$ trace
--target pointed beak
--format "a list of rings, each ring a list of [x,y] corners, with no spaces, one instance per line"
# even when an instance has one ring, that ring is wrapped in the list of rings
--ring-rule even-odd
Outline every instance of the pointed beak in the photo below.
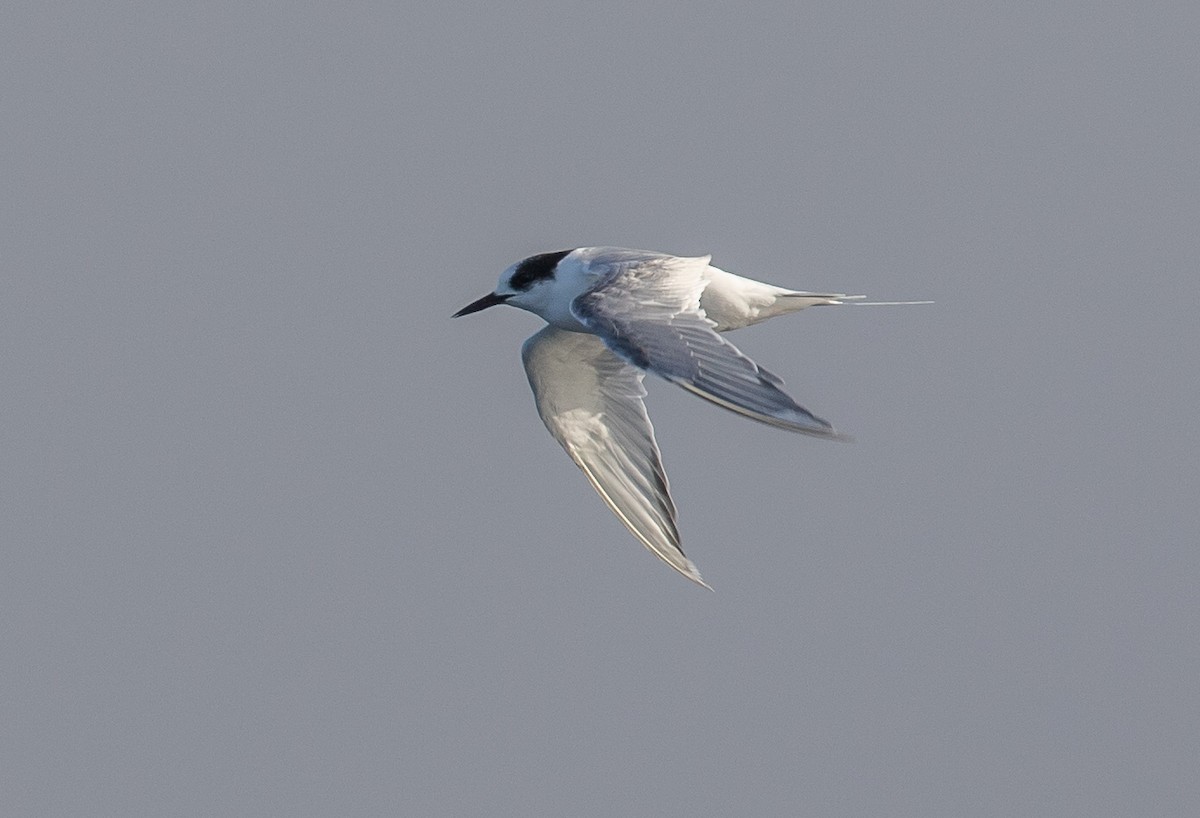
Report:
[[[494,293],[491,293],[473,302],[455,313],[452,317],[459,317],[480,311],[496,305],[505,303],[512,295],[502,295]]]

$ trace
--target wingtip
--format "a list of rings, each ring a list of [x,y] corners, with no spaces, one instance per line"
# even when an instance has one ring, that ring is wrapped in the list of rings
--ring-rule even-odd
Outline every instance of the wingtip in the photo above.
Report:
[[[711,591],[715,590],[702,577],[695,565],[691,560],[687,560],[685,567],[676,568],[682,575],[696,584],[701,586]]]

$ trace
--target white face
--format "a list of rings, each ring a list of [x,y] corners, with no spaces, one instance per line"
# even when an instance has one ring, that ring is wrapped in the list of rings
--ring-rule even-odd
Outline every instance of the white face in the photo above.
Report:
[[[501,276],[495,291],[455,313],[456,317],[470,314],[503,303],[534,313],[555,326],[573,331],[589,331],[571,312],[571,302],[591,285],[585,265],[571,255],[575,251],[560,251],[530,257],[507,268]]]
[[[586,288],[583,278],[583,268],[565,252],[532,257],[510,266],[500,278],[495,295],[507,297],[505,303],[537,314],[550,324],[578,332],[585,329],[570,311],[570,302]]]
[[[513,286],[512,279],[519,265],[513,265],[501,276],[495,294],[506,296],[506,304],[533,312],[544,317],[543,312],[551,303],[554,299],[556,287],[554,278],[542,278],[529,283],[523,290]]]
[[[500,276],[495,291],[496,295],[503,295],[512,296],[518,292],[512,285],[511,280],[517,269],[519,262],[508,267]]]

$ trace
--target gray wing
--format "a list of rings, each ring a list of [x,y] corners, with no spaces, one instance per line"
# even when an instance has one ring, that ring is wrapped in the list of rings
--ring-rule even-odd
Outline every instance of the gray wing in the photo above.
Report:
[[[525,342],[521,355],[540,415],[551,435],[559,442],[612,511],[649,550],[692,581],[707,587],[693,563],[681,551],[675,508],[644,402],[643,372],[619,359],[594,335],[564,331],[548,325]]]
[[[783,381],[758,365],[718,334],[700,307],[700,296],[706,284],[703,274],[708,265],[709,257],[683,258],[651,254],[614,256],[593,259],[592,266],[604,263],[610,268],[595,287],[574,299],[571,309],[581,322],[597,333],[616,354],[634,365],[665,378],[707,400],[758,421],[795,432],[824,437],[839,437],[830,424],[799,405],[780,388]]]

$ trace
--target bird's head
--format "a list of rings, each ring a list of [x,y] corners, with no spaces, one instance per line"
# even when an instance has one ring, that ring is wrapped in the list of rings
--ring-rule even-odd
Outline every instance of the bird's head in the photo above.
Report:
[[[550,309],[554,299],[554,287],[559,262],[573,250],[564,250],[534,255],[514,264],[504,271],[494,292],[488,294],[459,310],[453,317],[464,316],[500,304],[508,304],[543,316]]]

